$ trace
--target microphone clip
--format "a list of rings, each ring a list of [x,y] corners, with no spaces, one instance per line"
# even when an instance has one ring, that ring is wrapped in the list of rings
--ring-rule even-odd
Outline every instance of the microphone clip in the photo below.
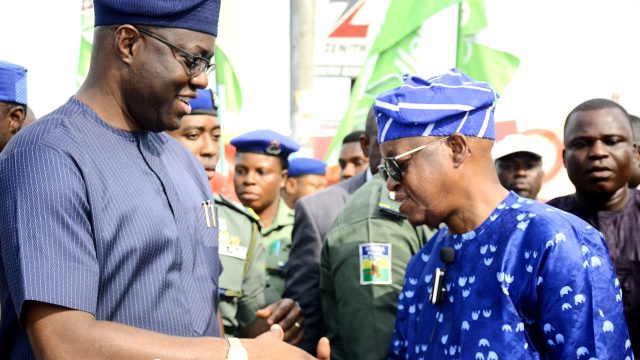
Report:
[[[439,305],[443,304],[445,300],[446,288],[445,279],[446,273],[446,269],[442,269],[438,267],[435,271],[434,276],[434,281],[430,298],[430,302],[434,305]]]

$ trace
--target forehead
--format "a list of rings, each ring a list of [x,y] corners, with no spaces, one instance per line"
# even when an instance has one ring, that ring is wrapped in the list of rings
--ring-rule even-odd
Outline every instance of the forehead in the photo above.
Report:
[[[565,138],[569,139],[581,136],[591,136],[618,135],[630,138],[632,133],[629,120],[623,112],[617,108],[606,108],[595,110],[579,111],[575,113],[569,118],[565,133]]]
[[[235,158],[236,166],[243,166],[249,168],[280,168],[280,159],[277,157],[268,155],[246,152],[237,153]]]
[[[219,120],[216,116],[203,114],[197,114],[195,115],[185,115],[182,119],[181,130],[186,130],[190,128],[197,127],[203,127],[207,130],[212,130],[216,128],[220,128]]]
[[[340,153],[340,158],[343,159],[347,159],[360,156],[360,157],[364,157],[361,146],[359,142],[349,142],[342,145]]]

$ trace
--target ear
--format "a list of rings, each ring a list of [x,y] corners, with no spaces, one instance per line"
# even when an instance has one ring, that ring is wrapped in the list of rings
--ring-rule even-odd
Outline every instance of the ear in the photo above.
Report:
[[[452,153],[452,163],[455,169],[459,167],[466,161],[470,154],[470,148],[466,136],[465,136],[458,132],[457,132],[449,136],[448,143]]]
[[[280,188],[284,187],[287,179],[288,179],[288,169],[287,171],[286,169],[281,171],[281,175]]]
[[[10,133],[14,135],[20,130],[24,122],[26,115],[25,109],[22,106],[16,105],[10,108],[7,114],[9,129]]]
[[[141,39],[142,35],[136,28],[131,25],[120,25],[115,31],[115,43],[114,45],[117,53],[120,60],[129,65],[133,62],[133,58],[141,44]]]
[[[294,178],[290,178],[288,177],[285,182],[284,189],[286,193],[293,194],[296,192],[297,186],[297,180]]]
[[[359,141],[364,155],[364,156],[369,157],[369,151],[370,143],[367,135],[366,134],[360,135]]]
[[[562,153],[562,158],[564,167],[566,168],[566,157],[565,159],[566,153],[566,148],[563,148]]]

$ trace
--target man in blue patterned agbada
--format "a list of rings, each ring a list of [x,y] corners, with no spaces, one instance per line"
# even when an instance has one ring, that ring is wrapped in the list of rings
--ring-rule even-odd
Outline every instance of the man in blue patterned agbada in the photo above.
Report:
[[[620,285],[613,269],[602,234],[577,217],[508,191],[502,187],[496,175],[491,155],[495,133],[493,115],[497,94],[488,84],[474,81],[455,69],[444,74],[428,79],[405,75],[404,85],[377,96],[375,106],[387,185],[401,203],[400,209],[413,224],[444,225],[407,266],[403,291],[399,298],[396,324],[389,352],[389,359],[462,359],[485,360],[514,359],[633,359],[622,309]]]

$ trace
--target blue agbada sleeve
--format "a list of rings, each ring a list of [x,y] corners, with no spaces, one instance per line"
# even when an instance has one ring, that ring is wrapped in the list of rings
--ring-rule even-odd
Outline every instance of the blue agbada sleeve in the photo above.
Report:
[[[3,308],[3,312],[15,311],[15,316],[20,320],[23,303],[30,299],[95,313],[98,289],[98,268],[92,236],[85,189],[82,175],[69,156],[57,150],[44,146],[34,146],[17,149],[0,161],[0,246],[3,264],[0,268],[8,290],[13,309]]]
[[[537,332],[544,342],[544,352],[554,359],[624,359],[631,356],[630,347],[626,325],[620,304],[622,297],[619,283],[608,254],[602,235],[597,231],[585,223],[582,228],[576,228],[570,232],[547,233],[546,249],[541,261],[537,279],[539,312],[537,324]]]

